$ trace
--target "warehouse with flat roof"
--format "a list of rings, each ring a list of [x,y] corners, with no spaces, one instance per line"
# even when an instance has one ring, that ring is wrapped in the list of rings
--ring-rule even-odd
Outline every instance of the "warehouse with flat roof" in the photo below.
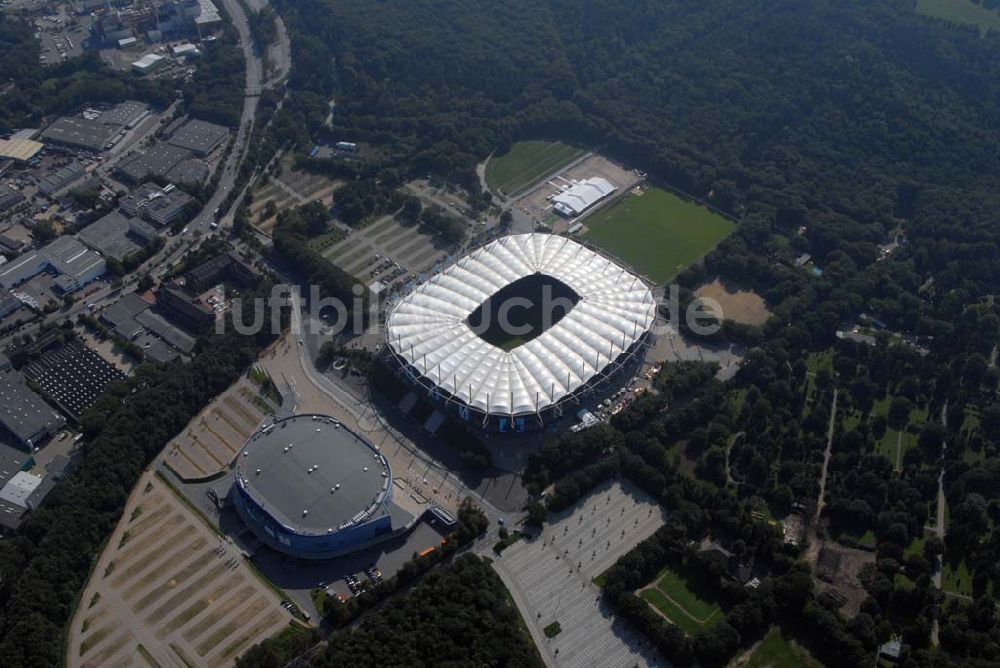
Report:
[[[99,119],[90,119],[72,116],[65,116],[58,119],[42,132],[41,138],[48,143],[91,151],[96,153],[104,150],[105,146],[117,131],[116,127],[104,124]]]
[[[38,154],[44,147],[42,143],[29,139],[12,138],[10,139],[0,139],[0,159],[11,159],[20,162],[28,162]]]
[[[188,122],[172,134],[168,143],[181,148],[187,149],[202,157],[206,156],[226,140],[230,130],[224,126],[200,120],[195,119]]]
[[[12,444],[27,451],[31,452],[50,438],[65,425],[65,418],[49,406],[44,400],[28,387],[22,374],[15,370],[0,372],[0,429]]]
[[[71,293],[102,276],[106,271],[106,262],[99,254],[91,250],[73,236],[63,236],[54,240],[40,250],[23,254],[0,267],[0,287],[10,289],[19,285],[45,271],[51,271],[57,275],[56,285],[65,293]]]
[[[158,236],[154,228],[148,223],[140,219],[127,216],[117,209],[90,224],[76,235],[81,241],[107,258],[122,262],[129,256],[139,252],[155,240]]]
[[[188,150],[162,142],[158,142],[151,147],[134,158],[119,164],[116,168],[116,173],[125,183],[132,184],[140,183],[151,177],[166,177],[170,170],[182,161],[191,157],[192,153]]]

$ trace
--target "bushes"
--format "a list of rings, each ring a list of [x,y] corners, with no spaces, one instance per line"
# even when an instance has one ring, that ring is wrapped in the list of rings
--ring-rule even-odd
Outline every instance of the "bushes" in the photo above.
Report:
[[[238,668],[280,668],[284,666],[319,640],[320,633],[313,628],[305,627],[292,622],[286,629],[277,635],[253,646],[235,661]]]
[[[485,560],[468,553],[456,559],[453,565],[430,574],[410,592],[393,600],[392,605],[384,607],[361,622],[357,627],[332,634],[323,655],[311,663],[315,666],[412,666],[417,667],[447,665],[539,666],[543,665],[502,582]]]

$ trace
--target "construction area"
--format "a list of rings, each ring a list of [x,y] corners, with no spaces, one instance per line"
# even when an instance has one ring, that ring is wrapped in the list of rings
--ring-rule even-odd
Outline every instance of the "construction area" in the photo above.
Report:
[[[158,475],[148,472],[139,481],[107,546],[96,564],[70,626],[67,663],[70,667],[123,666],[230,666],[247,648],[277,633],[291,622],[291,614],[281,607],[281,598],[249,568],[238,549],[200,519]]]
[[[243,378],[216,399],[193,420],[187,426],[184,431],[170,442],[165,450],[164,463],[184,481],[201,480],[219,475],[224,471],[248,438],[257,428],[265,418],[276,413],[281,404],[261,390],[261,385],[249,378]]]

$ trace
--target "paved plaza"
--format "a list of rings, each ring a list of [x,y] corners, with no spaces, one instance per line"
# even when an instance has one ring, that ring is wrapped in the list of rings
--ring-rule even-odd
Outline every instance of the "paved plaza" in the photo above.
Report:
[[[601,599],[600,589],[592,581],[637,544],[654,533],[664,523],[665,513],[655,502],[627,481],[604,484],[571,509],[556,516],[539,537],[515,542],[493,565],[509,589],[547,664],[566,668],[580,666],[622,667],[656,665],[668,665],[642,637],[623,621],[616,620]],[[553,638],[546,638],[543,628],[556,621],[563,630]]]

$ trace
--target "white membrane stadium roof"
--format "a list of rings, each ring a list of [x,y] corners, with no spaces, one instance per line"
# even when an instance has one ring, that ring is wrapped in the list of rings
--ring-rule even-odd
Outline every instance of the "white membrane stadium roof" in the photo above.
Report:
[[[522,234],[503,237],[469,254],[408,294],[392,309],[387,322],[387,341],[393,350],[430,382],[477,410],[499,415],[519,415],[543,410],[579,389],[633,344],[653,325],[656,313],[655,299],[649,287],[631,272],[569,238],[545,234]],[[552,277],[572,288],[581,299],[572,310],[542,334],[508,352],[480,338],[466,320],[483,302],[508,284],[537,272]]]

